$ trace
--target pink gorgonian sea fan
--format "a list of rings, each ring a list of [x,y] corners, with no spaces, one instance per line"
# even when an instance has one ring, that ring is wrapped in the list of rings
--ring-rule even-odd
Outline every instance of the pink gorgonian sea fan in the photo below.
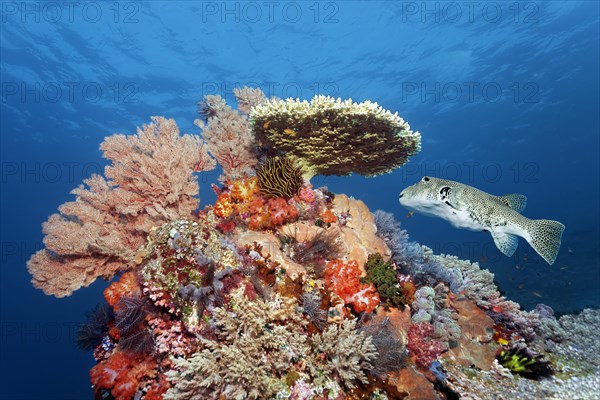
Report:
[[[43,225],[45,248],[35,253],[27,264],[34,286],[43,290],[46,294],[61,297],[69,296],[72,292],[93,282],[99,277],[110,279],[118,272],[126,270],[131,266],[138,248],[143,245],[151,228],[176,219],[190,218],[199,205],[199,186],[194,172],[215,169],[215,161],[207,154],[203,140],[194,135],[181,135],[174,119],[153,116],[151,123],[138,129],[136,134],[128,136],[119,134],[107,137],[101,145],[104,157],[112,162],[105,168],[104,176],[93,175],[71,193],[76,196],[76,200],[63,204]]]

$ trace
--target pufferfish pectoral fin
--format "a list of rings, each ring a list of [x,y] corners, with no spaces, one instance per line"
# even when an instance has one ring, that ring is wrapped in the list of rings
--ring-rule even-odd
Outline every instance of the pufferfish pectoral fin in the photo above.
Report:
[[[503,232],[491,231],[492,236],[495,244],[499,251],[503,253],[506,256],[511,257],[517,249],[518,245],[518,237],[514,235]]]
[[[517,194],[510,194],[502,196],[498,196],[498,200],[513,210],[518,212],[522,212],[526,208],[527,197],[523,195]]]

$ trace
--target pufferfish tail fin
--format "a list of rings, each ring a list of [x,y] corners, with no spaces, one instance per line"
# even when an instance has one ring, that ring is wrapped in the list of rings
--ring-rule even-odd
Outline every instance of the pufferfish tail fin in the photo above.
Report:
[[[552,265],[557,257],[560,248],[562,235],[565,228],[563,224],[557,221],[540,219],[542,220],[530,220],[526,227],[526,230],[530,237],[528,241],[532,247],[548,264]]]

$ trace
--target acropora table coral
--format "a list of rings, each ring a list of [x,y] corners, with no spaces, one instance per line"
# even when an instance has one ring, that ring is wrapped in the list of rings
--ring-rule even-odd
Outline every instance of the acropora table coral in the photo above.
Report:
[[[118,135],[107,138],[101,147],[110,163],[103,176],[93,176],[73,192],[77,199],[64,205],[43,225],[46,248],[33,255],[28,264],[34,286],[61,298],[99,278],[115,279],[104,292],[106,302],[97,308],[78,332],[78,344],[93,351],[97,363],[89,373],[96,398],[150,400],[161,399],[385,399],[502,398],[502,388],[518,399],[525,392],[540,394],[547,385],[556,393],[581,390],[579,398],[587,398],[600,370],[597,354],[589,355],[576,341],[594,346],[579,323],[582,318],[598,328],[597,313],[588,310],[579,317],[555,319],[550,308],[542,306],[528,313],[499,294],[491,273],[468,261],[438,254],[410,240],[391,213],[370,211],[363,202],[310,185],[310,173],[346,175],[353,172],[371,176],[396,169],[420,149],[420,137],[399,117],[370,102],[358,103],[319,96],[310,101],[267,99],[260,90],[245,88],[234,91],[240,108],[235,110],[218,96],[209,96],[199,103],[201,136],[180,135],[175,122],[158,116],[131,136]],[[197,173],[214,169],[218,161],[222,171],[215,204],[199,208]],[[549,369],[535,381],[517,375],[529,359],[509,357],[526,354]]]

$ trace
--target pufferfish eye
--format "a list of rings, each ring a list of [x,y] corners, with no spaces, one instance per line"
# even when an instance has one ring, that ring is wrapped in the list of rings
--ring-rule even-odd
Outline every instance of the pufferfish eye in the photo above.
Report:
[[[425,176],[424,178],[423,176],[422,182],[427,182],[431,179],[427,176]]]

